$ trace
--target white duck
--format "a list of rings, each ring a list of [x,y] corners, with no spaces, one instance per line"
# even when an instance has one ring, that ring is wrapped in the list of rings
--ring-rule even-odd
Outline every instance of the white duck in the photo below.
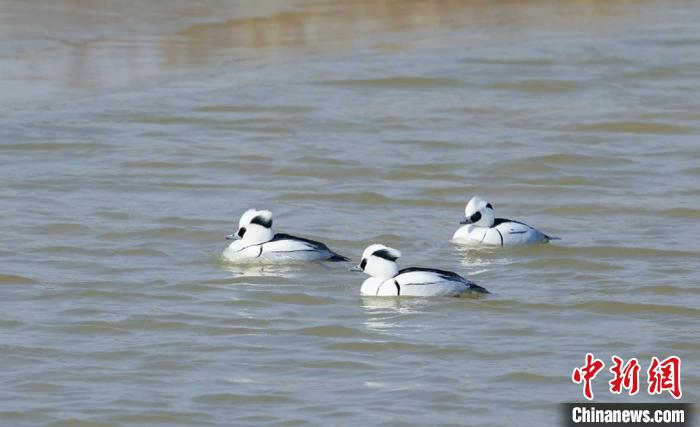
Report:
[[[465,209],[466,219],[459,224],[466,224],[455,232],[452,239],[457,243],[472,245],[513,246],[541,243],[545,243],[557,238],[548,236],[542,232],[526,224],[513,220],[501,218],[496,218],[494,208],[490,203],[479,196],[474,196],[468,203]]]
[[[234,240],[221,254],[226,261],[234,262],[282,263],[286,262],[326,260],[331,261],[349,261],[349,259],[332,251],[323,243],[282,233],[275,234],[272,230],[272,213],[268,210],[249,209],[241,216],[237,232],[228,236],[227,239]]]
[[[361,288],[361,295],[368,296],[456,296],[469,292],[488,293],[485,289],[475,284],[461,276],[453,272],[438,269],[413,267],[400,270],[396,261],[402,255],[398,250],[379,244],[372,244],[364,250],[360,264],[351,270],[362,271],[371,276],[363,284]]]

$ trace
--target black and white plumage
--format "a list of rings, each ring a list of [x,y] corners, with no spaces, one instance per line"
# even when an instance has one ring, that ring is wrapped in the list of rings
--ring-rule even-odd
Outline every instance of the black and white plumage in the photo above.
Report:
[[[546,243],[556,238],[550,237],[535,228],[521,222],[502,218],[496,218],[494,209],[490,203],[478,196],[474,196],[468,203],[465,209],[466,219],[460,223],[465,225],[454,232],[453,239],[456,243],[469,245],[508,246],[515,246],[539,243]]]
[[[436,269],[413,267],[400,270],[396,261],[402,255],[398,250],[378,244],[372,244],[363,253],[361,263],[354,269],[363,271],[373,277],[366,279],[361,288],[361,295],[368,296],[456,296],[466,293],[474,292],[481,293],[488,293],[485,289],[454,272]]]
[[[244,262],[279,263],[301,261],[318,261],[322,260],[335,261],[349,261],[349,259],[337,254],[322,243],[312,240],[281,233],[272,233],[272,212],[265,210],[248,209],[240,218],[238,231],[226,238],[235,240],[222,253],[223,259],[230,262]]]

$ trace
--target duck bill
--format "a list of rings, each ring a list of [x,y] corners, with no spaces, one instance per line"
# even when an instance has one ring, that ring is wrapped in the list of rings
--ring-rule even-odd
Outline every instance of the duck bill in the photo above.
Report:
[[[354,266],[349,268],[349,271],[355,272],[359,272],[363,271],[361,267],[357,266]]]
[[[235,234],[230,234],[225,237],[226,240],[237,240],[240,238]]]
[[[461,221],[460,220],[460,224],[464,225],[469,224],[473,223],[472,222],[469,218],[465,219]]]

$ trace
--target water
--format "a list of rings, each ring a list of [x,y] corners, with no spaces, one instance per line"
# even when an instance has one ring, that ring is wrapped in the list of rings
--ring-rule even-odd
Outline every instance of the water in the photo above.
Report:
[[[652,355],[682,357],[684,401],[698,401],[700,341],[698,139],[700,71],[699,4],[692,2],[327,2],[159,2],[66,1],[0,2],[0,143],[2,226],[0,237],[0,419],[6,425],[416,425],[553,425],[558,418],[558,403],[582,399],[580,386],[571,383],[571,371],[589,351],[608,362],[611,354],[639,358],[645,370]],[[255,268],[226,265],[217,259],[241,213],[249,207],[272,209],[277,230],[317,239],[356,261],[367,244],[380,241],[403,251],[402,266],[423,265],[459,271],[493,292],[486,299],[360,299],[358,290],[364,278],[339,264]],[[522,220],[563,239],[551,245],[512,250],[463,251],[448,242],[472,194],[488,197],[500,215]],[[593,383],[597,401],[650,401],[644,390],[632,399],[609,394],[606,371]]]

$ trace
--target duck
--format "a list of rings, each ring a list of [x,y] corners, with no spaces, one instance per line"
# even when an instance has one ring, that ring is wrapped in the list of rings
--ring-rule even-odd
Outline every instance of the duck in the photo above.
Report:
[[[247,209],[240,218],[237,232],[226,236],[226,240],[234,240],[222,253],[223,260],[234,263],[248,262],[271,263],[282,263],[304,261],[350,261],[350,259],[336,253],[325,244],[317,241],[282,233],[274,233],[272,229],[273,221],[272,212],[268,210]]]
[[[411,267],[400,270],[397,261],[402,256],[400,251],[381,244],[372,244],[364,250],[360,263],[350,270],[357,271],[362,271],[370,276],[361,286],[360,294],[364,296],[386,296],[401,297],[405,296],[418,297],[447,296],[458,296],[469,293],[488,294],[487,290],[454,272],[432,268]]]
[[[459,223],[464,225],[456,231],[452,238],[453,242],[473,246],[519,246],[532,244],[545,243],[559,238],[549,236],[533,227],[518,221],[502,218],[496,218],[494,208],[491,203],[479,196],[475,196],[470,199],[465,208],[466,219]]]

